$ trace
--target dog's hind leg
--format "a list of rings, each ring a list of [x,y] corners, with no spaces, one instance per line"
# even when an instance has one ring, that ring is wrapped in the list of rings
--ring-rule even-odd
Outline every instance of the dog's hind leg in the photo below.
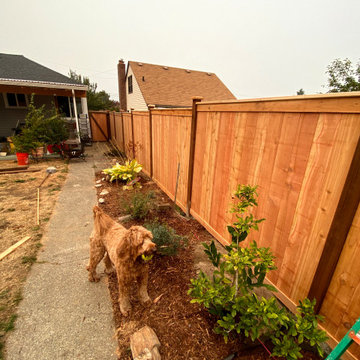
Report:
[[[105,248],[100,242],[96,242],[94,238],[90,238],[90,256],[89,263],[87,267],[87,269],[89,272],[89,281],[94,282],[98,282],[100,279],[96,272],[96,268],[97,266],[104,256],[105,252]]]
[[[142,272],[137,276],[137,280],[139,288],[139,298],[141,302],[141,303],[145,303],[151,300],[148,294],[147,288],[148,282],[148,269],[146,268],[144,268]]]
[[[109,274],[115,271],[115,270],[111,261],[107,252],[106,253],[104,259],[105,268],[106,268],[105,272],[108,274]]]

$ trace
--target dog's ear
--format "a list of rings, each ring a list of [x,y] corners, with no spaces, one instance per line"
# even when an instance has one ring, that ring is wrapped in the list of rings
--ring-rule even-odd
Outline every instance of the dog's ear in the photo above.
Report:
[[[131,239],[132,247],[137,247],[143,244],[144,238],[143,234],[142,227],[138,226],[132,226],[129,230]]]

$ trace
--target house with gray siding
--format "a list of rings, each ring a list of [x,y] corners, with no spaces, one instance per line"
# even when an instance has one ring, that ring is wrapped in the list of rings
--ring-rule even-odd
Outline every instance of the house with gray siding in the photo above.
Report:
[[[32,95],[34,99],[35,106],[40,106],[44,104],[48,110],[54,105],[64,116],[74,128],[74,134],[85,133],[90,134],[90,128],[88,118],[88,111],[86,94],[88,86],[77,83],[68,77],[35,62],[21,55],[4,54],[0,52],[0,137],[7,137],[14,134],[14,129],[22,125],[28,110],[28,105]]]

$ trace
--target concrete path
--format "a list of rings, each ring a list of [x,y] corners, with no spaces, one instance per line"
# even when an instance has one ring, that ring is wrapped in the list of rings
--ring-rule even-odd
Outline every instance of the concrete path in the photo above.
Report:
[[[68,178],[59,196],[58,202],[48,225],[42,241],[44,246],[38,257],[38,262],[34,264],[28,277],[23,292],[23,300],[19,307],[15,330],[9,334],[6,343],[6,360],[40,360],[69,359],[100,360],[115,359],[116,343],[113,337],[114,333],[113,315],[106,280],[104,275],[99,283],[89,283],[86,269],[89,253],[89,236],[92,230],[92,208],[96,201],[96,193],[94,187],[94,170],[101,170],[103,160],[97,152],[99,146],[95,144],[92,148],[87,148],[88,158],[86,162],[74,159],[70,161]]]

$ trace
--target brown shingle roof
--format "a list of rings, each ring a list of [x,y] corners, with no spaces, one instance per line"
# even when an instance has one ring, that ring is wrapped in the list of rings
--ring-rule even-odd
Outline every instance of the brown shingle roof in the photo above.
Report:
[[[146,103],[161,106],[191,106],[193,96],[202,96],[204,101],[217,100],[224,100],[235,99],[234,95],[228,89],[214,73],[210,73],[157,65],[129,61],[128,65],[132,70],[143,95]]]

